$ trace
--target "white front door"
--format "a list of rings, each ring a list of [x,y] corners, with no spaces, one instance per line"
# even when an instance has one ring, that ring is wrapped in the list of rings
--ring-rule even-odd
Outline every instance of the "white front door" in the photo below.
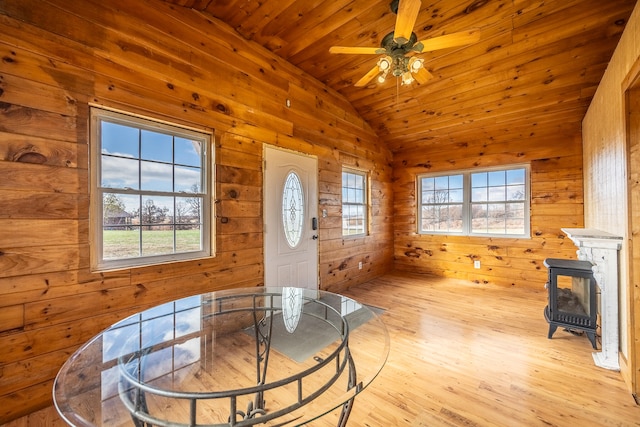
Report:
[[[318,230],[317,222],[318,200],[317,175],[317,158],[265,146],[264,185],[264,209],[265,227],[264,231],[265,253],[265,286],[284,287],[296,287],[312,289],[318,289]]]

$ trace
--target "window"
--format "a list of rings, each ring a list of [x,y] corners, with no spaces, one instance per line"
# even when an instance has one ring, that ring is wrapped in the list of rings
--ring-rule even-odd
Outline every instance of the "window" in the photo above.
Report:
[[[452,174],[442,175],[431,174],[418,176],[419,212],[419,232],[426,234],[430,233],[525,237],[529,237],[529,173],[527,165],[505,169],[490,169],[478,171],[459,171]]]
[[[211,255],[211,192],[209,182],[210,170],[207,159],[210,148],[210,134],[92,107],[91,113],[92,183],[91,189],[92,229],[91,261],[93,270],[101,270],[146,265],[171,261],[193,259]]]
[[[359,236],[366,235],[368,231],[368,206],[367,183],[367,176],[365,172],[348,169],[343,169],[342,176],[342,232],[343,236]]]

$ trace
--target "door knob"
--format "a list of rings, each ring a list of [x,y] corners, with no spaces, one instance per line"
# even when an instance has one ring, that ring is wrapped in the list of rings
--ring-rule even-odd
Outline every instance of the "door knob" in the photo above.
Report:
[[[315,240],[319,239],[318,238],[318,235],[314,235],[311,237]]]

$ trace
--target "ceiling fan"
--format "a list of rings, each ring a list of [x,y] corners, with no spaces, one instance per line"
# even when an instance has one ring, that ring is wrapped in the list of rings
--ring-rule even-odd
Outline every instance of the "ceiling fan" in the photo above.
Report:
[[[391,11],[397,14],[395,29],[384,37],[379,48],[373,47],[356,47],[332,46],[329,51],[335,54],[370,54],[383,55],[371,70],[355,83],[356,88],[366,86],[377,74],[379,83],[383,83],[389,74],[397,78],[401,78],[401,84],[406,85],[411,84],[414,80],[423,85],[434,76],[424,67],[424,60],[414,55],[418,53],[459,46],[477,42],[481,36],[478,30],[463,31],[419,41],[416,35],[412,30],[421,7],[421,0],[393,0],[390,5]]]

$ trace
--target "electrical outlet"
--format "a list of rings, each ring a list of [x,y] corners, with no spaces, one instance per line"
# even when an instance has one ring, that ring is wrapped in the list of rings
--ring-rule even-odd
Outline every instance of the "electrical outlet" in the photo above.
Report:
[[[361,270],[363,266],[363,263],[361,261],[358,263],[358,267],[360,271]]]
[[[479,260],[474,260],[474,268],[477,269],[481,268],[481,264]]]

